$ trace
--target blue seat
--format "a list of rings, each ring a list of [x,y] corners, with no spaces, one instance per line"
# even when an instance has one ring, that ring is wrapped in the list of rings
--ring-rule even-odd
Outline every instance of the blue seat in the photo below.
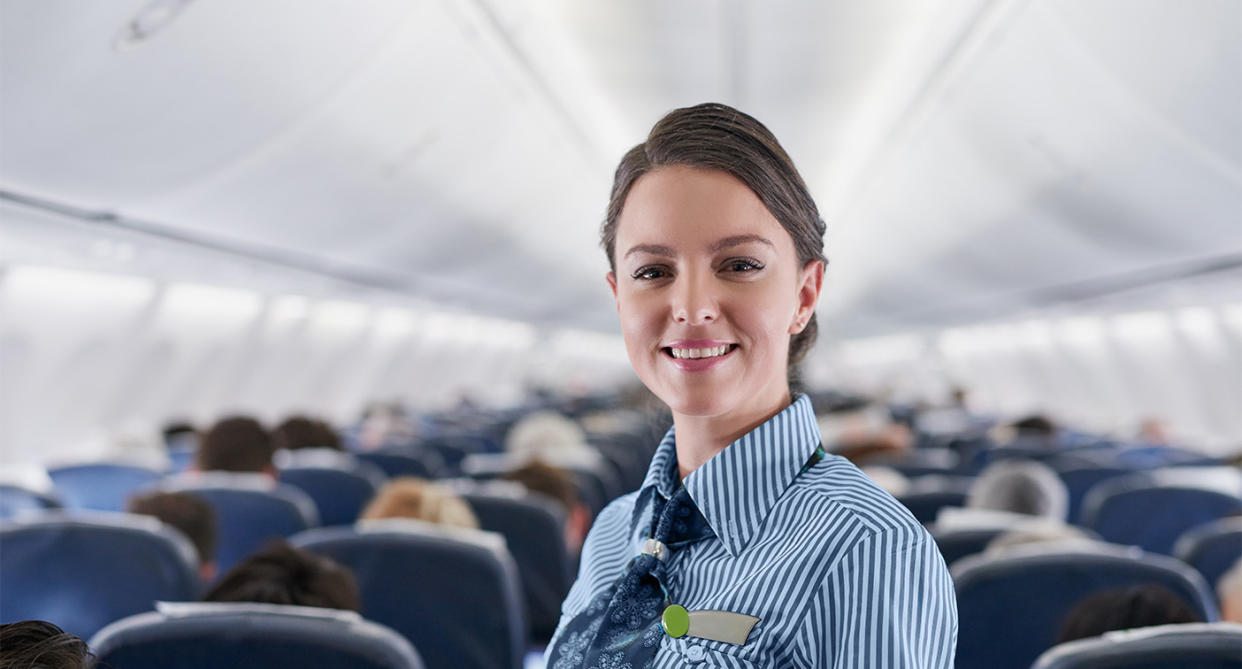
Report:
[[[320,528],[291,537],[290,543],[329,557],[352,569],[359,585],[363,616],[399,631],[418,648],[429,669],[519,669],[527,639],[520,583],[512,560],[501,537],[492,533],[430,525],[413,520],[389,520],[367,522],[356,528]]]
[[[968,556],[983,552],[991,541],[1005,532],[1004,528],[978,528],[943,530],[932,529],[932,535],[946,564],[951,565],[958,560]]]
[[[217,548],[216,553],[217,573],[222,576],[232,567],[274,537],[287,537],[319,524],[314,503],[303,491],[291,486],[278,484],[264,475],[221,472],[201,472],[170,478],[161,483],[160,489],[169,492],[191,492],[207,501],[215,511],[217,519]]]
[[[382,449],[384,450],[361,452],[354,454],[357,459],[374,465],[383,471],[385,475],[391,478],[405,476],[409,476],[430,479],[436,478],[440,473],[442,465],[438,455],[427,453],[417,455],[396,450]]]
[[[295,456],[279,469],[280,480],[305,492],[315,503],[320,524],[326,526],[351,524],[357,520],[361,512],[383,484],[385,477],[382,471],[368,463],[356,461],[352,456],[335,452],[312,454],[318,456],[332,454],[331,459],[321,458],[312,458],[303,463]]]
[[[108,463],[94,463],[52,469],[48,472],[54,483],[59,497],[64,508],[73,510],[123,511],[129,495],[158,481],[164,474],[142,467]]]
[[[476,513],[481,529],[502,534],[519,572],[533,642],[546,644],[551,638],[560,617],[561,605],[567,594],[573,578],[569,555],[564,542],[565,510],[553,500],[523,492],[505,495],[497,488],[484,487],[475,492],[467,492],[462,495]]]
[[[1171,554],[1176,540],[1189,529],[1217,519],[1242,513],[1242,498],[1235,492],[1199,486],[1192,476],[1180,476],[1177,470],[1166,470],[1161,473],[1140,473],[1112,479],[1099,484],[1087,495],[1082,507],[1082,524],[1094,530],[1107,541],[1138,546],[1149,552]]]
[[[941,509],[948,507],[961,507],[965,505],[968,493],[963,490],[924,490],[920,491],[910,492],[897,496],[898,501],[902,503],[914,516],[921,523],[925,524],[934,522]]]
[[[85,639],[113,620],[153,609],[156,601],[193,599],[200,593],[194,549],[183,536],[150,517],[121,514],[67,514],[55,513],[0,522],[2,565],[0,572],[0,623],[32,619],[49,621]]]
[[[159,611],[135,615],[111,624],[96,634],[89,644],[103,666],[118,669],[144,669],[148,667],[264,669],[271,667],[312,667],[326,669],[422,669],[421,659],[408,641],[390,629],[363,619],[354,612],[281,605],[222,603],[162,603]]]
[[[1217,584],[1222,576],[1236,563],[1242,559],[1242,516],[1233,516],[1208,523],[1191,529],[1176,542],[1173,554],[1179,559],[1197,569],[1210,585]]]
[[[32,511],[42,511],[60,508],[59,500],[51,496],[24,487],[12,485],[0,485],[0,520],[11,518],[21,513]]]
[[[177,447],[168,449],[169,461],[168,472],[173,474],[180,473],[187,471],[194,462],[196,455],[196,449],[192,447]]]
[[[1242,626],[1235,623],[1193,623],[1189,624],[1168,625],[1107,633],[1099,637],[1078,640],[1056,646],[1039,657],[1032,669],[1242,669]]]
[[[956,669],[1026,669],[1044,651],[1054,644],[1066,613],[1082,599],[1098,591],[1148,583],[1161,584],[1179,596],[1204,620],[1215,621],[1218,615],[1214,600],[1201,576],[1186,565],[1169,557],[1142,553],[1139,549],[1101,544],[1091,548],[1064,549],[1051,544],[1018,546],[994,554],[970,556],[955,563],[951,569],[958,600],[959,630]]]
[[[1133,473],[1133,470],[1118,467],[1085,465],[1062,468],[1058,468],[1057,473],[1065,485],[1069,496],[1069,504],[1067,517],[1070,522],[1078,522],[1081,517],[1081,511],[1084,498],[1094,486],[1104,481]]]

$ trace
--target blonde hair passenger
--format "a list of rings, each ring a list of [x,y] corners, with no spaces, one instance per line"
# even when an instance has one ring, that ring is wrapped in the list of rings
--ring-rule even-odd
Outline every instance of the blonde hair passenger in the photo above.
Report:
[[[398,477],[386,483],[360,515],[360,520],[371,520],[393,518],[409,518],[442,525],[478,529],[479,525],[477,518],[468,504],[462,498],[446,487],[428,480],[414,477]]]

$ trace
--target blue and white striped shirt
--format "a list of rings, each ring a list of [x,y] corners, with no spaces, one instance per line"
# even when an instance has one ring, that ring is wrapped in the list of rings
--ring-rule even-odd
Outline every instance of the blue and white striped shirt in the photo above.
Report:
[[[847,461],[831,454],[799,476],[799,472],[822,440],[808,397],[800,396],[791,406],[726,448],[688,476],[683,483],[717,536],[674,551],[669,559],[668,586],[673,602],[691,610],[724,610],[760,618],[743,646],[685,636],[662,638],[652,666],[790,667],[951,668],[958,629],[954,590],[947,569],[931,537],[904,507]],[[585,543],[579,575],[563,605],[557,633],[621,575],[642,546],[642,530],[651,524],[651,487],[670,498],[677,488],[675,436],[671,428],[655,453],[641,490],[616,499],[600,513]],[[556,650],[558,637],[548,647]]]

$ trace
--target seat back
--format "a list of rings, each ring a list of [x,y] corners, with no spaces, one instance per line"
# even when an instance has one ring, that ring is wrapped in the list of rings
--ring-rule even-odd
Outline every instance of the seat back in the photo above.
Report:
[[[521,666],[527,637],[520,586],[513,562],[499,534],[440,527],[417,521],[389,519],[362,524],[357,528],[319,528],[298,535],[289,540],[295,545],[329,557],[352,569],[359,585],[363,616],[399,631],[418,648],[429,669],[516,669]]]
[[[1102,636],[1079,640],[1059,645],[1049,650],[1039,657],[1032,669],[1242,669],[1242,625],[1234,623],[1196,623],[1151,627],[1106,633]]]
[[[1145,554],[1136,549],[1101,544],[1091,548],[1068,549],[1049,544],[1013,547],[990,555],[978,555],[960,559],[951,568],[957,594],[959,618],[957,669],[1025,669],[1045,650],[1054,645],[1066,613],[1082,599],[1098,591],[1150,583],[1162,585],[1181,597],[1203,620],[1214,621],[1218,616],[1213,598],[1198,572],[1167,556]]]
[[[281,666],[332,669],[422,669],[421,659],[407,640],[386,627],[364,620],[354,612],[281,605],[221,603],[161,604],[159,611],[140,614],[113,623],[96,634],[90,644],[102,666],[123,669],[154,667],[178,667],[182,669],[207,669],[217,667],[236,669],[264,669]]]
[[[1004,533],[1004,528],[977,528],[942,530],[933,529],[932,534],[946,565],[951,565],[959,559],[982,552],[992,540]]]
[[[382,485],[385,477],[382,471],[368,463],[354,461],[348,456],[343,456],[340,462],[282,466],[279,471],[280,480],[305,492],[314,502],[320,524],[326,526],[352,524]]]
[[[1069,496],[1069,505],[1067,517],[1070,522],[1079,522],[1083,501],[1089,491],[1098,484],[1106,480],[1130,474],[1132,470],[1117,467],[1105,466],[1080,466],[1058,469],[1057,473],[1065,485]]]
[[[94,463],[52,469],[48,472],[55,485],[59,497],[64,508],[71,510],[123,511],[129,495],[158,481],[164,474],[144,467],[109,463]]]
[[[217,548],[216,553],[217,573],[222,575],[273,537],[287,537],[318,525],[317,513],[312,499],[297,488],[276,483],[264,475],[217,472],[205,472],[166,479],[159,488],[169,492],[190,492],[208,502],[216,513],[217,525]]]
[[[385,449],[381,450],[356,453],[355,457],[359,460],[376,466],[388,477],[410,476],[431,479],[437,477],[440,471],[439,455],[426,454],[418,455]]]
[[[1167,476],[1162,477],[1144,473],[1108,480],[1095,487],[1083,501],[1082,523],[1099,533],[1106,541],[1139,546],[1146,551],[1171,555],[1176,540],[1189,529],[1221,518],[1242,513],[1242,497],[1235,492],[1198,485],[1188,476],[1175,478]]]
[[[504,537],[520,576],[532,641],[543,644],[551,639],[560,617],[561,605],[572,583],[570,559],[564,541],[565,511],[554,501],[538,495],[511,496],[484,490],[463,495],[478,517],[481,529],[498,533]]]
[[[41,511],[59,508],[61,503],[56,498],[24,487],[12,485],[0,485],[0,520],[11,518],[21,513],[32,511]]]
[[[1233,516],[1208,523],[1190,530],[1177,541],[1174,548],[1174,556],[1195,568],[1209,584],[1216,584],[1225,573],[1242,558],[1242,516]]]
[[[48,514],[0,522],[0,561],[0,623],[34,619],[49,621],[85,639],[108,623],[132,614],[153,610],[156,600],[183,600],[198,597],[199,587],[194,550],[185,537],[150,517],[121,514]]]
[[[921,523],[927,524],[935,520],[941,509],[948,507],[961,507],[965,505],[967,497],[967,492],[960,490],[926,490],[905,493],[896,497],[914,516]]]

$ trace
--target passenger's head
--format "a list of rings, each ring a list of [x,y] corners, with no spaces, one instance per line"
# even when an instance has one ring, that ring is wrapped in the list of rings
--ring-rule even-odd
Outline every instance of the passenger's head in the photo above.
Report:
[[[203,437],[197,453],[196,468],[201,471],[258,472],[274,475],[273,455],[274,451],[271,437],[259,422],[250,417],[232,417],[221,420],[211,427]]]
[[[4,669],[84,669],[95,664],[87,644],[83,640],[51,623],[39,619],[0,624],[0,666]]]
[[[1098,636],[1107,632],[1170,624],[1201,622],[1199,618],[1181,598],[1163,586],[1156,584],[1144,584],[1098,592],[1082,600],[1069,611],[1063,620],[1058,643]]]
[[[1221,620],[1229,622],[1242,623],[1242,559],[1239,559],[1218,581],[1216,587],[1217,593],[1221,606]]]
[[[1047,438],[1055,436],[1057,432],[1057,425],[1049,418],[1040,414],[1033,414],[1020,419],[1012,423],[1012,427],[1016,430],[1019,436],[1023,436],[1042,437]]]
[[[206,501],[190,493],[180,492],[153,492],[129,498],[126,510],[131,513],[152,516],[178,530],[188,538],[195,548],[198,557],[200,577],[206,582],[215,578],[215,550],[217,535],[217,524],[214,510]]]
[[[1052,469],[1041,463],[1032,461],[1004,460],[991,465],[984,470],[972,485],[968,495],[967,506],[973,508],[989,509],[1045,517],[1065,522],[1068,511],[1068,493],[1064,484]]]
[[[192,449],[197,447],[199,436],[197,430],[192,424],[182,421],[175,421],[167,424],[162,428],[163,438],[166,446],[170,448],[185,448]]]
[[[517,482],[530,491],[553,499],[560,503],[566,511],[565,544],[571,555],[576,555],[580,551],[591,522],[590,511],[581,501],[578,489],[569,471],[536,460],[503,474],[500,478]]]
[[[340,439],[333,429],[325,422],[304,416],[292,416],[280,423],[272,432],[273,445],[275,449],[295,450],[311,448],[325,448],[341,450]]]
[[[330,559],[291,546],[283,540],[273,540],[262,549],[230,569],[205,596],[204,601],[227,602],[249,602],[353,610],[359,610],[359,594],[355,578],[350,570]]]
[[[824,222],[793,162],[770,131],[756,119],[728,106],[710,103],[674,110],[655,124],[645,141],[626,153],[616,171],[601,240],[612,270],[608,278],[616,297],[628,353],[638,375],[654,393],[679,412],[708,411],[715,407],[697,407],[674,373],[664,373],[665,357],[700,358],[723,346],[734,361],[713,368],[713,377],[730,368],[727,379],[701,379],[714,387],[717,401],[737,400],[749,395],[760,401],[779,384],[786,394],[794,370],[811,346],[818,331],[814,313],[826,260],[823,253]],[[781,380],[766,377],[771,371],[780,372]]]
[[[470,507],[462,498],[446,487],[421,478],[411,477],[398,477],[387,482],[366,507],[360,516],[360,520],[371,520],[391,518],[408,518],[437,524],[475,529],[479,527],[478,520]]]

